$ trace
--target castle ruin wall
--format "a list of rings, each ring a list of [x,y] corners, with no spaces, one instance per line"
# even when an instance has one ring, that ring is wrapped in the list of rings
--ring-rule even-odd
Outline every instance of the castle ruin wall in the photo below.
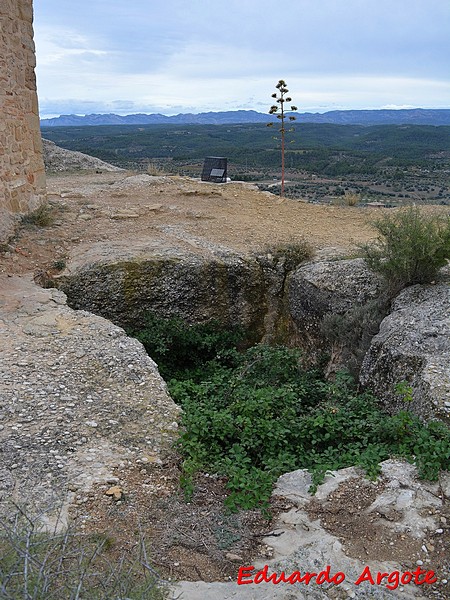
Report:
[[[40,133],[35,72],[36,63],[33,36],[33,13],[32,0],[0,0],[0,243],[4,243],[12,234],[19,215],[35,210],[45,201],[45,174],[42,151],[42,142]]]

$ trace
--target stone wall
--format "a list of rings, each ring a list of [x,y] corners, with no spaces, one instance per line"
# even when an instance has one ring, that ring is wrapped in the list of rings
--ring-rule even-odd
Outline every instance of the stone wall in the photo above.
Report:
[[[32,0],[0,0],[0,243],[4,242],[12,234],[17,215],[36,209],[45,199],[45,174],[42,153],[42,143],[40,134],[35,74],[34,69],[36,64],[32,22],[33,18]]]

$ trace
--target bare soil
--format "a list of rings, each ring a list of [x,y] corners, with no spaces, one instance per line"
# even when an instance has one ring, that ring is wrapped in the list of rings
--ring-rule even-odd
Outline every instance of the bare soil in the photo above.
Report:
[[[320,257],[337,257],[353,253],[357,244],[366,242],[375,235],[369,223],[380,211],[353,207],[339,207],[312,205],[292,200],[281,201],[278,196],[257,191],[249,184],[211,184],[180,177],[150,177],[143,175],[127,178],[127,173],[94,173],[90,174],[53,175],[48,177],[47,186],[53,221],[52,225],[44,227],[30,225],[21,228],[17,236],[0,256],[0,272],[20,273],[39,270],[52,271],[61,266],[80,245],[87,246],[99,241],[157,237],[164,228],[171,227],[181,228],[186,233],[241,252],[247,252],[281,244],[307,240]]]

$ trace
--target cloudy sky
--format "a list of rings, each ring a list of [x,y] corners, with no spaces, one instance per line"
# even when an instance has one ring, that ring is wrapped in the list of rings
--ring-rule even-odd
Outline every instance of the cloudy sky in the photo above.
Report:
[[[38,90],[42,117],[71,113],[82,114],[111,112],[122,114],[141,112],[170,114],[224,110],[249,109],[267,112],[276,83],[281,78],[285,79],[299,112],[342,109],[420,107],[429,108],[450,108],[450,0],[294,0],[282,2],[261,0],[34,0]]]

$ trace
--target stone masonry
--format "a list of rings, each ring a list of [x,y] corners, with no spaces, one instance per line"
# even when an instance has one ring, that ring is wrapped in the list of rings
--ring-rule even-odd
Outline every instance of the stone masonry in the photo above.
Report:
[[[5,242],[13,232],[17,215],[34,210],[45,201],[45,174],[42,153],[42,143],[40,134],[35,73],[35,53],[32,22],[33,18],[32,0],[0,0],[0,244]]]

